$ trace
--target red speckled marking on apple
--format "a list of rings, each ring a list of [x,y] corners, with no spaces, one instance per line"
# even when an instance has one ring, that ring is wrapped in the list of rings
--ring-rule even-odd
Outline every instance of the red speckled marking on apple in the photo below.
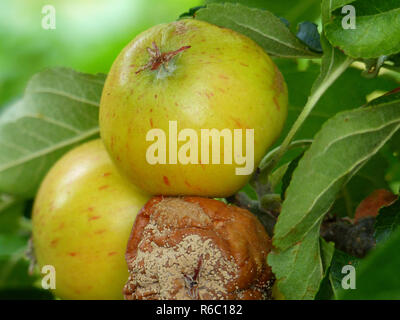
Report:
[[[110,146],[111,150],[114,150],[114,144],[115,140],[114,142],[114,136],[112,136],[111,139]]]
[[[243,126],[241,122],[237,119],[233,117],[230,117],[235,123],[239,128],[242,128]]]
[[[212,92],[207,92],[206,90],[205,94],[209,100],[210,99],[212,99],[210,98],[214,96],[214,93]]]
[[[110,186],[108,185],[105,185],[101,186],[97,189],[100,190],[104,190],[108,188]]]
[[[201,159],[199,159],[199,163],[203,170],[204,168],[205,170],[205,164],[202,164]]]
[[[278,100],[276,96],[274,96],[273,99],[274,103],[276,106],[279,111],[280,109],[280,105]]]
[[[92,216],[88,218],[88,221],[96,220],[101,218],[101,216]]]
[[[170,183],[168,177],[164,176],[163,175],[163,180],[166,185],[169,186],[170,186]]]
[[[70,255],[68,256],[74,257],[78,254],[75,252],[71,252],[67,254]]]
[[[66,226],[64,225],[66,224],[62,223],[59,225],[57,230],[60,230],[64,228]]]
[[[111,252],[110,253],[109,251],[108,256],[111,256],[117,254],[117,252],[113,251]]]
[[[273,82],[271,86],[275,93],[273,98],[274,100],[274,102],[278,110],[280,110],[280,106],[279,101],[278,99],[280,94],[284,91],[284,80],[281,74],[276,65],[274,65],[274,71],[275,73]]]

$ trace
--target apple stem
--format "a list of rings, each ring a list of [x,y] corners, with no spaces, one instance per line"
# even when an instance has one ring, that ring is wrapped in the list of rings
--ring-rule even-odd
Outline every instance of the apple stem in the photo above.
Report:
[[[152,43],[153,48],[148,47],[147,50],[150,56],[150,59],[148,63],[139,68],[136,72],[136,74],[138,74],[142,71],[148,69],[153,70],[151,71],[157,70],[160,66],[165,65],[166,69],[168,66],[168,62],[174,57],[181,52],[191,48],[191,46],[184,46],[174,51],[166,52],[162,53],[154,41]]]
[[[200,256],[196,269],[194,270],[194,274],[195,275],[191,276],[185,274],[184,276],[185,284],[188,290],[189,295],[194,299],[199,299],[198,286],[198,280],[200,272],[201,267],[203,262],[203,260],[202,256]]]

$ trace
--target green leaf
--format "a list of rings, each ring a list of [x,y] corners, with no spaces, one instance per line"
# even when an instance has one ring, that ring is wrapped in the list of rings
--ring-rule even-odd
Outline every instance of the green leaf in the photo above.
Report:
[[[29,275],[29,261],[24,257],[28,247],[28,236],[22,236],[12,233],[7,233],[3,234],[0,234],[0,291],[7,288],[31,287],[37,278],[37,275],[33,276]]]
[[[325,5],[329,5],[329,11],[326,13],[331,14],[331,12],[348,4],[350,4],[356,1],[357,0],[323,0],[322,3],[323,7]],[[324,8],[323,11],[324,13]],[[326,21],[325,19],[324,21]]]
[[[348,110],[367,103],[366,96],[377,90],[384,92],[392,90],[398,84],[392,78],[385,76],[367,80],[361,76],[361,71],[350,66],[325,93],[318,102],[296,135],[296,139],[312,139],[320,129],[323,123],[340,111]],[[295,61],[284,59],[276,59],[275,62],[282,73],[288,86],[289,98],[289,109],[288,116],[284,131],[276,144],[280,144],[283,138],[298,117],[306,102],[313,83],[318,76],[320,71],[320,66],[312,62],[305,70],[299,70],[298,66]],[[400,151],[400,144],[398,143]]]
[[[397,54],[387,57],[387,62],[386,60],[383,66],[383,67],[396,72],[392,73],[398,80],[399,82],[400,80],[400,73],[399,75],[400,69],[400,53],[398,54]]]
[[[400,246],[400,229],[397,229],[393,236],[369,254],[357,270],[356,285],[356,290],[350,290],[342,291],[338,298],[343,299],[361,299],[366,300],[393,299],[400,300],[400,276],[399,278],[400,262],[399,248]]]
[[[280,254],[272,253],[268,256],[268,263],[273,267],[273,271],[277,279],[279,291],[284,295],[286,299],[313,299],[320,285],[321,280],[325,277],[329,268],[333,256],[334,248],[334,244],[325,242],[324,240],[319,238],[319,226],[316,226],[314,230],[305,236],[301,243],[297,243],[292,247]]]
[[[20,250],[24,250],[26,248],[27,240],[17,235],[11,234],[0,234],[0,261],[5,260],[9,258],[16,252]]]
[[[275,228],[273,243],[275,248],[270,263],[279,280],[284,281],[286,288],[281,290],[284,296],[291,299],[313,298],[323,277],[323,271],[318,242],[320,224],[324,215],[332,205],[338,193],[348,181],[390,138],[400,127],[400,103],[394,101],[371,107],[358,109],[338,114],[327,122],[316,136],[312,145],[305,153],[294,173],[291,183],[286,193],[286,198],[282,206],[282,210]],[[290,267],[290,276],[280,269],[285,260]],[[294,289],[294,282],[301,283],[301,288]],[[313,278],[309,277],[304,278],[304,274],[314,274]],[[304,266],[300,261],[309,261]],[[299,252],[304,256],[299,258]]]
[[[373,100],[368,103],[370,106],[379,104],[384,103],[388,101],[391,101],[396,100],[400,102],[400,88],[397,88],[379,97],[378,98]],[[400,158],[400,132],[397,132],[394,136],[390,141],[389,145],[391,149],[398,158]]]
[[[374,235],[377,243],[382,243],[388,239],[398,228],[400,225],[400,200],[397,200],[395,203],[388,207],[385,207],[381,209],[375,223],[375,233]]]
[[[342,10],[335,5],[330,9],[334,10],[332,18],[324,24],[325,34],[333,46],[338,47],[348,55],[354,58],[377,58],[383,55],[391,55],[400,52],[400,18],[400,3],[396,0],[358,0],[350,3],[354,6],[356,15],[356,29],[344,29],[342,26],[342,19],[346,16],[340,12]],[[339,1],[348,3],[351,1]]]
[[[210,4],[205,8],[197,11],[195,18],[201,20],[223,27],[229,28],[247,36],[256,42],[268,53],[276,56],[288,58],[315,58],[319,55],[311,51],[308,47],[295,37],[283,22],[273,14],[267,11],[248,7],[237,4],[226,3],[224,4]]]
[[[0,259],[0,296],[4,290],[11,289],[15,290],[20,288],[27,289],[33,287],[38,278],[38,274],[32,275],[29,274],[29,261],[20,255],[19,255],[4,261]]]
[[[315,81],[311,90],[311,94],[312,94],[322,89],[326,86],[328,86],[332,83],[349,67],[353,60],[344,55],[338,50],[329,45],[329,44],[323,35],[321,38],[321,44],[323,48],[324,53],[322,60],[320,74],[316,81]]]
[[[5,211],[12,206],[18,201],[16,197],[6,194],[2,193],[4,194],[0,194],[0,214]]]
[[[293,161],[291,161],[282,179],[281,199],[284,200],[285,198],[285,193],[287,189],[290,184],[291,178],[292,180],[293,173],[297,167],[300,160],[304,154],[305,153],[301,153],[300,155],[296,157]]]
[[[396,102],[341,113],[328,121],[317,135],[310,149],[306,152],[294,174],[292,181],[287,191],[287,198],[283,205],[282,212],[279,219],[275,236],[275,241],[283,248],[290,246],[294,242],[291,238],[305,232],[315,224],[317,219],[321,218],[322,214],[332,203],[332,195],[336,194],[337,187],[347,181],[368,159],[372,157],[397,130],[400,126],[400,102]],[[297,228],[293,230],[294,226],[302,221],[301,231]],[[291,211],[287,216],[284,211]]]
[[[386,171],[389,165],[387,159],[380,154],[377,154],[366,163],[351,179],[343,188],[340,192],[336,201],[330,211],[334,214],[340,217],[348,217],[353,218],[357,207],[361,201],[371,194],[374,190],[381,189],[390,189],[385,178]]]
[[[321,252],[323,267],[325,274],[326,275],[331,264],[332,259],[334,254],[335,248],[335,246],[333,242],[327,242],[322,238],[320,238]]]
[[[28,219],[24,218],[23,215],[25,207],[25,203],[13,197],[3,194],[2,196],[0,193],[0,234],[5,233],[22,232],[21,227],[24,221],[22,220],[28,221]],[[25,232],[28,230],[24,230]]]
[[[394,152],[395,152],[397,157],[398,156],[400,155],[400,133],[397,133],[394,137],[391,142],[391,147],[393,151]]]
[[[368,105],[371,106],[377,105],[388,102],[393,102],[391,101],[397,100],[399,103],[400,101],[400,88],[398,88],[394,90],[369,102]]]
[[[330,49],[329,43],[322,37],[321,42],[324,52],[323,59],[322,57],[321,71],[319,76],[314,83],[311,89],[311,93],[304,107],[290,129],[288,133],[285,137],[275,158],[271,160],[270,165],[272,167],[276,166],[282,158],[291,142],[311,113],[323,95],[346,69],[350,66],[352,60],[347,58],[342,59],[340,55],[336,55],[335,51]]]
[[[349,67],[326,91],[296,134],[296,139],[310,139],[319,131],[324,122],[340,111],[347,110],[366,103],[366,96],[375,91],[391,91],[397,84],[393,78],[383,76],[366,81],[361,75],[359,69]],[[383,157],[376,157],[368,163],[368,167],[375,170],[368,171],[363,169],[350,181],[349,188],[343,190],[338,201],[335,205],[335,209],[343,215],[354,213],[355,206],[372,191],[371,187],[386,188],[387,184],[384,180],[384,167],[379,165],[387,164]],[[299,115],[307,99],[307,93],[310,89],[314,80],[318,75],[317,65],[311,63],[306,70],[298,70],[296,63],[286,60],[278,60],[276,61],[286,80],[290,94],[289,99],[289,110],[287,124],[282,135],[283,138]],[[335,70],[348,62],[348,58],[338,50],[331,47],[323,36],[324,54],[319,77],[313,86],[313,92],[330,77]],[[330,9],[325,7],[324,12]]]
[[[332,242],[327,242],[322,238],[320,238],[321,251],[322,263],[323,263],[324,275],[323,281],[321,282],[319,290],[315,298],[317,300],[324,300],[331,299],[333,292],[329,279],[329,273],[330,267],[333,257],[335,250],[335,244]]]
[[[320,285],[320,287],[315,297],[315,300],[332,300],[334,295],[331,283],[330,282],[329,277],[327,274],[323,279]]]
[[[58,68],[44,71],[36,75],[30,80],[23,98],[11,108],[7,109],[0,117],[0,190],[9,193],[29,197],[34,195],[43,177],[55,161],[71,148],[87,140],[98,136],[98,108],[104,81],[106,75],[90,75],[79,73],[69,69]]]
[[[29,224],[28,220],[23,215],[26,206],[24,202],[12,196],[4,194],[0,194],[0,297],[3,288],[12,288],[22,286],[30,286],[35,279],[28,275],[28,261],[23,257],[27,248],[28,238],[30,234],[30,230],[25,227]]]
[[[193,17],[198,10],[202,8],[205,8],[205,6],[198,6],[191,8],[186,12],[180,15],[179,18],[179,19],[187,17]]]
[[[321,258],[321,251],[319,237],[319,225],[316,225],[303,239],[286,250],[279,251],[273,250],[268,256],[268,262],[271,267],[277,279],[278,290],[284,295],[286,299],[313,299],[319,287],[325,272],[323,262]]]
[[[283,17],[289,21],[291,25],[295,26],[299,23],[305,21],[314,21],[318,18],[320,11],[320,0],[287,0],[283,1],[269,0],[207,0],[206,2],[207,4],[214,3],[239,3],[244,5],[250,7],[267,10],[273,13],[279,17]]]

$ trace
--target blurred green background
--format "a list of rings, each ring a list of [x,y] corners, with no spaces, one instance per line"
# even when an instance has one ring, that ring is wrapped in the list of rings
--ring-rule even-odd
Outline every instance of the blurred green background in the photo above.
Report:
[[[70,67],[81,72],[96,73],[100,72],[107,73],[113,61],[123,47],[139,33],[154,25],[175,20],[185,11],[202,3],[200,0],[55,0],[0,0],[0,106],[7,104],[22,95],[24,87],[31,76],[46,67],[59,66]],[[42,28],[42,7],[49,4],[56,8],[56,29],[46,30]]]

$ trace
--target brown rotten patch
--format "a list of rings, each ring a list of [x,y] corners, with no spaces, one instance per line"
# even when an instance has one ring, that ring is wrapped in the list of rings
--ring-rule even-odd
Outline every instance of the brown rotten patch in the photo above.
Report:
[[[136,218],[128,244],[126,255],[129,271],[129,278],[123,292],[127,300],[144,299],[266,299],[269,294],[272,276],[271,269],[265,262],[271,247],[270,240],[263,227],[254,215],[248,211],[216,200],[197,197],[176,198],[159,196],[152,199],[145,205]]]

